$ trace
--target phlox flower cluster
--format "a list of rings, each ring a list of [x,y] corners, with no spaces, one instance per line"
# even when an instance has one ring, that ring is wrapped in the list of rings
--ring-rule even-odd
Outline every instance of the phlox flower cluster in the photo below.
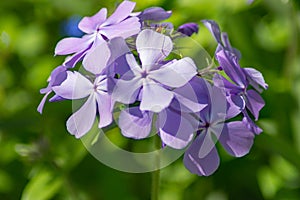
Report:
[[[202,20],[217,42],[217,47],[214,55],[216,67],[210,66],[206,67],[198,66],[192,57],[179,56],[172,53],[176,47],[175,37],[189,37],[198,32],[198,24],[194,23],[182,24],[178,29],[174,29],[172,23],[160,22],[169,18],[173,12],[157,7],[152,7],[140,12],[133,12],[136,3],[129,1],[123,1],[116,9],[114,13],[108,17],[106,8],[102,8],[99,12],[92,16],[82,18],[78,25],[79,29],[85,34],[81,37],[69,37],[58,42],[55,49],[55,55],[68,55],[63,63],[53,70],[48,80],[48,86],[40,91],[45,95],[37,109],[41,114],[45,103],[50,96],[49,102],[83,99],[84,103],[69,118],[66,123],[68,132],[78,139],[88,133],[99,115],[98,128],[110,127],[114,122],[118,124],[122,134],[126,137],[136,139],[148,138],[153,131],[161,138],[162,148],[167,146],[177,149],[185,149],[184,162],[187,169],[195,174],[207,176],[215,172],[219,165],[219,157],[215,145],[218,141],[231,156],[240,157],[248,153],[253,143],[254,137],[263,131],[254,123],[258,120],[260,111],[264,106],[264,101],[259,94],[268,87],[261,73],[253,68],[243,68],[238,64],[241,57],[240,52],[231,46],[227,34],[222,32],[216,22],[212,20]],[[113,121],[114,108],[116,104],[126,105],[120,112],[117,123]],[[80,63],[84,70],[77,70]]]

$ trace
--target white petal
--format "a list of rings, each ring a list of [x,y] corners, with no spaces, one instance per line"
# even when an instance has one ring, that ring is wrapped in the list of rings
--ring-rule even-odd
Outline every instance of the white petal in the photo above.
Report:
[[[94,74],[100,74],[106,67],[111,54],[108,45],[104,40],[101,44],[99,44],[94,48],[89,51],[84,58],[83,63],[84,68]]]
[[[66,80],[62,82],[59,86],[52,87],[53,91],[58,95],[66,99],[78,99],[86,97],[91,93],[93,89],[93,85],[89,80],[79,73],[75,71],[75,72],[68,71]]]
[[[172,64],[167,64],[156,70],[149,72],[149,78],[151,78],[167,86],[171,87],[175,87],[175,88],[183,86],[197,74],[197,69],[192,59],[188,57],[176,61],[171,63]]]
[[[139,78],[135,78],[131,80],[125,80],[119,79],[117,82],[112,94],[113,101],[116,101],[127,104],[135,102],[137,98],[139,91],[142,85],[142,80]]]
[[[98,127],[101,128],[109,125],[110,124],[111,124],[113,118],[112,117],[112,103],[111,96],[105,93],[101,94],[97,93],[99,94],[96,94],[97,103],[98,107],[98,111],[100,116],[99,123]]]
[[[67,121],[67,130],[68,130],[70,134],[75,135],[76,138],[79,138],[86,134],[91,128],[95,120],[96,112],[96,107],[95,96],[91,95],[81,108],[74,113],[73,114]]]
[[[173,44],[171,39],[169,37],[159,33],[152,30],[147,29],[142,31],[141,31],[137,37],[136,44],[140,59],[142,63],[143,68],[148,70],[149,72],[153,65],[159,61],[163,60],[165,58],[169,55],[173,48]]]
[[[168,107],[172,100],[174,95],[172,92],[164,88],[160,85],[159,84],[152,81],[151,82],[147,82],[143,85],[142,98],[140,106],[140,109],[143,110],[155,112],[159,112]]]

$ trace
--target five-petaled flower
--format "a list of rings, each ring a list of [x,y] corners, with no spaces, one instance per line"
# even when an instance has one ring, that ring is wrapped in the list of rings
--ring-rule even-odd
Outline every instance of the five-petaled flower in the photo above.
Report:
[[[171,38],[162,34],[156,32],[152,30],[142,30],[137,37],[136,44],[137,50],[141,62],[141,66],[136,62],[135,57],[131,54],[127,54],[126,57],[128,63],[133,74],[132,79],[128,80],[118,79],[112,95],[114,100],[127,104],[134,103],[138,98],[141,102],[140,109],[144,111],[160,112],[169,105],[174,97],[174,93],[168,88],[177,88],[183,86],[197,74],[196,67],[192,59],[188,57],[177,60],[168,61],[165,65],[163,62],[165,58],[169,55],[173,48],[173,44]]]
[[[66,38],[60,41],[57,45],[55,49],[55,55],[64,55],[73,54],[64,64],[69,67],[74,67],[79,60],[83,59],[85,63],[84,57],[94,50],[94,48],[112,38],[119,37],[127,38],[138,33],[141,25],[137,17],[130,16],[135,6],[135,3],[130,1],[123,1],[116,10],[111,16],[107,18],[107,9],[103,8],[96,14],[90,17],[85,17],[79,22],[78,26],[80,30],[86,33],[83,37],[79,38],[74,37]]]

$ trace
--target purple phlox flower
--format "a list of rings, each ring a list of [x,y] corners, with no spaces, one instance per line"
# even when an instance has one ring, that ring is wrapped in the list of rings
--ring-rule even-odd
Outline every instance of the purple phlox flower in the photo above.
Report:
[[[256,70],[251,68],[245,69],[240,67],[237,60],[235,56],[230,57],[230,53],[225,50],[220,50],[216,55],[218,61],[220,65],[225,72],[228,76],[233,82],[231,82],[219,75],[216,75],[214,79],[215,84],[219,87],[224,87],[228,93],[231,97],[232,102],[234,102],[239,107],[241,111],[246,107],[253,115],[256,121],[258,119],[260,110],[264,107],[265,104],[263,99],[257,91],[253,89],[247,89],[250,84],[250,80],[255,89],[260,85],[266,88],[267,86],[265,83],[263,78],[260,73]],[[244,101],[244,103],[240,102]]]
[[[226,97],[223,91],[219,88],[207,84],[207,94],[210,95],[206,98],[209,100],[208,106],[202,110],[199,114],[200,123],[199,128],[198,135],[186,151],[184,157],[184,164],[189,171],[200,176],[209,176],[217,170],[220,162],[217,150],[215,146],[217,139],[226,151],[232,156],[239,157],[246,155],[250,150],[253,143],[254,135],[242,121],[226,122],[227,104]]]
[[[48,86],[47,87],[40,90],[41,95],[42,94],[45,94],[39,105],[37,109],[39,113],[43,114],[42,113],[44,105],[48,97],[52,92],[52,87],[60,85],[66,78],[67,76],[67,71],[66,73],[67,68],[64,66],[63,65],[56,67],[51,73],[51,74],[47,81],[48,82]],[[59,96],[55,94],[49,101],[53,102],[54,101],[62,100],[63,99]]]
[[[100,128],[104,127],[108,125],[112,122],[112,101],[110,96],[107,91],[107,77],[104,75],[100,75],[96,77],[93,83],[87,78],[78,72],[74,72],[68,71],[66,80],[58,86],[52,87],[55,93],[64,98],[73,100],[78,99],[87,98],[84,104],[74,113],[70,117],[67,121],[66,125],[68,130],[70,134],[75,135],[76,138],[79,138],[86,134],[91,128],[94,123],[96,117],[97,111],[97,107],[100,118],[98,127]]]
[[[133,10],[135,6],[135,3],[130,1],[123,1],[117,8],[115,12],[111,16],[107,18],[107,9],[103,8],[97,13],[93,16],[89,17],[84,17],[80,22],[78,26],[80,30],[87,34],[80,38],[73,37],[62,39],[57,45],[55,49],[55,55],[64,55],[73,54],[65,63],[66,66],[73,67],[75,66],[77,62],[84,58],[86,54],[88,54],[94,50],[94,48],[112,38],[119,37],[127,38],[138,33],[140,30],[140,23],[138,17],[130,17],[130,15]]]
[[[167,19],[172,15],[172,11],[165,11],[163,8],[159,7],[149,7],[151,8],[146,8],[145,10],[141,12],[135,13],[135,17],[136,15],[142,22],[147,21],[161,21]]]
[[[72,100],[77,99],[87,98],[86,102],[68,119],[67,124],[67,128],[69,132],[77,138],[81,137],[89,131],[94,123],[97,112],[97,107],[100,118],[98,127],[101,128],[111,124],[112,120],[112,105],[111,92],[109,92],[110,78],[107,74],[100,73],[105,71],[107,65],[110,57],[110,51],[107,43],[103,43],[103,44],[96,47],[94,51],[87,55],[86,59],[83,63],[84,68],[87,69],[95,75],[95,79],[92,83],[88,78],[77,72],[72,72],[68,71],[66,79],[58,86],[52,87],[54,92],[58,95],[63,98]]]
[[[202,21],[205,25],[210,31],[218,43],[218,47],[216,51],[216,58],[219,63],[221,68],[227,75],[232,81],[232,83],[220,75],[216,75],[214,79],[215,84],[219,87],[224,87],[230,95],[231,101],[239,108],[240,112],[244,110],[245,106],[252,113],[256,120],[258,120],[259,112],[265,105],[264,101],[261,97],[258,92],[262,92],[261,87],[267,89],[268,85],[266,84],[264,79],[261,73],[255,69],[251,68],[241,68],[239,64],[240,55],[239,51],[231,46],[229,39],[226,33],[221,33],[220,29],[217,23],[212,20],[204,20]],[[252,89],[248,90],[248,87],[251,85],[255,90]]]
[[[148,29],[140,32],[136,40],[137,51],[141,62],[141,67],[137,62],[132,54],[127,54],[126,58],[133,75],[132,79],[127,80],[121,78],[117,80],[116,86],[112,95],[114,100],[122,103],[129,104],[138,100],[141,101],[140,106],[140,110],[145,111],[159,112],[169,106],[174,96],[174,92],[171,91],[170,88],[178,88],[183,86],[197,74],[197,69],[192,59],[188,57],[178,60],[173,60],[165,64],[159,64],[168,56],[172,50],[173,46],[172,40],[169,37]]]
[[[177,30],[179,32],[187,36],[190,36],[195,33],[198,33],[199,29],[199,25],[195,23],[186,23],[180,26],[179,27]]]

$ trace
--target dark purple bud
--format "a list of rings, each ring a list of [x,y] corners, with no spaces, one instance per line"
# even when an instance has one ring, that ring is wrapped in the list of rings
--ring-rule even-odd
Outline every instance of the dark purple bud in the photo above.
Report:
[[[199,29],[199,28],[198,24],[194,23],[186,23],[182,25],[176,30],[179,32],[185,35],[190,36],[195,33],[198,33]]]
[[[161,21],[167,19],[172,15],[172,11],[166,11],[162,8],[160,7],[150,7],[152,8],[148,8],[141,12],[142,13],[137,16],[141,21],[151,20],[149,21]]]

